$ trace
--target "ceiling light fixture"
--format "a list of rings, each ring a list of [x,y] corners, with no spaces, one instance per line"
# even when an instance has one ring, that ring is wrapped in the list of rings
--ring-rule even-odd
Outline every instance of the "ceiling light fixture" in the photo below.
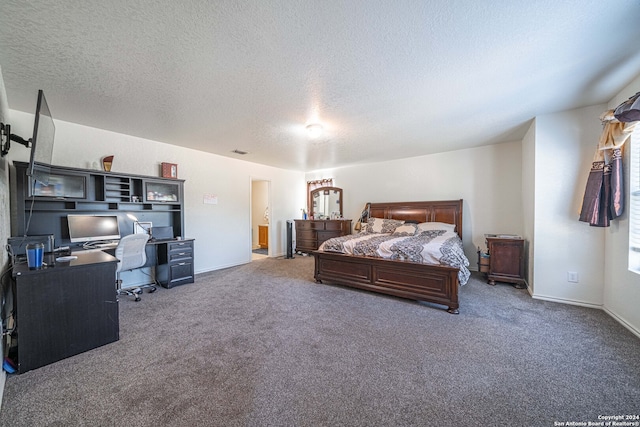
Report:
[[[308,135],[311,139],[316,139],[320,137],[323,131],[323,127],[322,125],[317,123],[313,123],[306,126],[306,128]]]

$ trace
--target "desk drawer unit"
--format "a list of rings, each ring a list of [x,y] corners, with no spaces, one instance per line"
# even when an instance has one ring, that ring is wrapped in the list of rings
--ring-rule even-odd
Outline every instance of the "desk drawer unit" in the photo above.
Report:
[[[169,242],[163,248],[159,248],[158,258],[157,277],[158,282],[165,288],[171,288],[175,286],[194,282],[194,266],[193,262],[194,258],[193,240],[181,240],[183,241]]]

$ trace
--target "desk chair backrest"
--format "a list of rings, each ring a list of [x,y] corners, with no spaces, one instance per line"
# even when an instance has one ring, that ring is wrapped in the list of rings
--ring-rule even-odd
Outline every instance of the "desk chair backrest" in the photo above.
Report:
[[[149,238],[149,234],[131,234],[121,238],[119,243],[115,250],[115,256],[119,261],[116,272],[131,270],[142,267],[146,263],[147,259],[145,250],[146,244]]]

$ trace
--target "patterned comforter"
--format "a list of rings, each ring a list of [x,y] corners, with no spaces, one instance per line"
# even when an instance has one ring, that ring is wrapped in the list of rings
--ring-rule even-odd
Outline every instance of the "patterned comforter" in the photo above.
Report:
[[[326,241],[320,246],[319,250],[327,252],[337,252],[352,255],[365,256],[430,264],[439,264],[459,268],[458,278],[461,285],[466,284],[470,276],[469,262],[464,253],[462,241],[455,232],[440,230],[425,231],[420,234],[411,236],[403,236],[385,233],[363,233],[347,235],[330,239]]]

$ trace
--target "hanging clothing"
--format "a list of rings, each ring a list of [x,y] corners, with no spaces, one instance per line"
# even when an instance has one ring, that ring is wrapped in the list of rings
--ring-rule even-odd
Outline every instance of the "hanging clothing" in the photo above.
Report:
[[[623,165],[622,160],[623,146],[635,128],[636,122],[628,123],[621,123],[614,117],[614,110],[609,110],[602,114],[600,118],[603,124],[603,129],[588,178],[579,220],[588,223],[593,226],[606,227],[610,225],[610,220],[619,217],[624,211]]]

